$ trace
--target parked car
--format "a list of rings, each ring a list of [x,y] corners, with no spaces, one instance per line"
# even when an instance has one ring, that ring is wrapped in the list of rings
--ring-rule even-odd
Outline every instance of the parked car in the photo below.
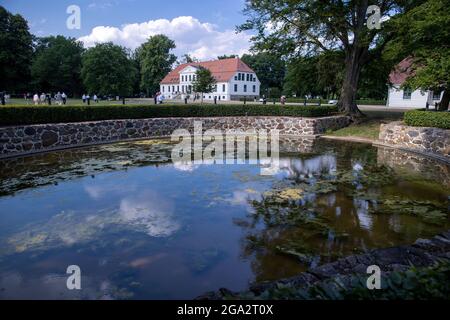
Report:
[[[338,100],[330,100],[329,99],[328,104],[332,105],[336,105],[338,102]]]

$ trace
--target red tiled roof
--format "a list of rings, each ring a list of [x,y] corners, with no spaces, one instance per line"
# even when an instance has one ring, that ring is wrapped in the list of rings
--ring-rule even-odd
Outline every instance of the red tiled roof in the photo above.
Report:
[[[405,82],[407,78],[413,74],[413,70],[411,68],[413,60],[410,56],[401,61],[394,69],[391,73],[389,77],[389,80],[391,84],[396,85],[401,85]]]
[[[241,59],[237,58],[227,59],[210,61],[195,63],[188,63],[182,64],[177,67],[168,74],[161,82],[161,84],[178,84],[180,79],[179,78],[179,73],[184,69],[189,66],[201,66],[210,70],[217,82],[227,82],[234,76],[236,72],[243,72],[254,73],[254,71],[244,63]]]

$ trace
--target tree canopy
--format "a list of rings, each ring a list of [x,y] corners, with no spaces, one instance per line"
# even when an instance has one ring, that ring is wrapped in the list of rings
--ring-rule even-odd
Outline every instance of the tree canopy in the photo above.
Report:
[[[199,67],[196,73],[196,77],[192,84],[193,88],[193,91],[197,93],[201,93],[201,98],[203,103],[203,94],[212,92],[215,88],[216,81],[211,72],[209,69],[203,67]]]
[[[33,52],[32,39],[27,22],[21,15],[14,15],[7,11],[4,7],[0,6],[0,68],[1,72],[0,83],[0,91],[3,90],[13,91],[26,89],[30,78],[30,70]]]
[[[171,69],[177,58],[171,51],[176,48],[175,42],[164,35],[156,35],[151,37],[137,49],[136,54],[140,67],[141,78],[140,81],[141,89],[147,93],[147,95],[153,94],[159,91],[159,85],[161,81]]]
[[[261,92],[266,92],[270,88],[275,88],[282,89],[286,70],[285,62],[279,57],[275,55],[265,52],[262,52],[254,54],[244,54],[241,59],[245,63],[252,69],[254,70],[258,77],[261,83]]]
[[[82,89],[81,76],[81,57],[84,50],[82,44],[73,38],[66,38],[62,36],[37,38],[36,50],[31,70],[33,85],[38,91],[53,92],[62,91],[69,93],[81,94]]]
[[[428,0],[419,6],[391,21],[395,27],[396,33],[395,37],[388,43],[385,53],[388,57],[394,57],[397,61],[401,60],[407,56],[411,58],[412,64],[411,73],[404,85],[413,89],[432,90],[438,92],[444,91],[443,98],[441,104],[441,109],[448,109],[450,98],[450,15],[448,11],[450,7],[450,0]]]
[[[120,46],[115,45],[111,43],[106,43],[102,44],[98,44],[94,47],[87,50],[82,57],[82,65],[81,74],[84,85],[90,94],[101,94],[106,95],[110,94],[124,96],[132,94],[134,79],[136,72],[133,63],[129,58],[126,49]]]
[[[373,57],[370,53],[371,49],[380,45],[385,39],[379,36],[379,30],[369,27],[367,23],[369,4],[368,0],[345,1],[276,0],[247,0],[245,12],[249,19],[237,30],[256,30],[257,34],[253,39],[256,49],[279,53],[285,56],[307,56],[313,53],[339,50],[344,53],[345,68],[340,93],[340,99],[338,105],[341,110],[356,116],[360,114],[356,104],[357,91],[362,69]],[[403,1],[385,0],[371,1],[371,5],[377,5],[381,17],[393,16],[407,7]]]

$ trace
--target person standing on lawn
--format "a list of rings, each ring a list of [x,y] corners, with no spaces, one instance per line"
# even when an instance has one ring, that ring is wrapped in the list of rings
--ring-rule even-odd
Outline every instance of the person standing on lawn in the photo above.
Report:
[[[34,106],[35,105],[39,105],[40,100],[39,97],[38,93],[35,93],[33,97]]]

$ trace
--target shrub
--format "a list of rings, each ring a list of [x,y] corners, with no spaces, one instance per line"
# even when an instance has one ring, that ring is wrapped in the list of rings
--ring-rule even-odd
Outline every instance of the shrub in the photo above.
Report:
[[[156,106],[44,106],[12,106],[0,107],[0,125],[16,125],[33,124],[79,122],[118,119],[138,119],[168,117],[176,117],[180,118],[189,117],[216,117],[239,116],[281,116],[314,117],[328,116],[337,112],[336,107],[330,106],[303,106],[287,105],[283,106],[263,105],[160,105]]]
[[[433,127],[445,129],[450,129],[450,112],[442,112],[419,110],[413,110],[405,113],[404,117],[404,121],[407,125],[419,127]]]

